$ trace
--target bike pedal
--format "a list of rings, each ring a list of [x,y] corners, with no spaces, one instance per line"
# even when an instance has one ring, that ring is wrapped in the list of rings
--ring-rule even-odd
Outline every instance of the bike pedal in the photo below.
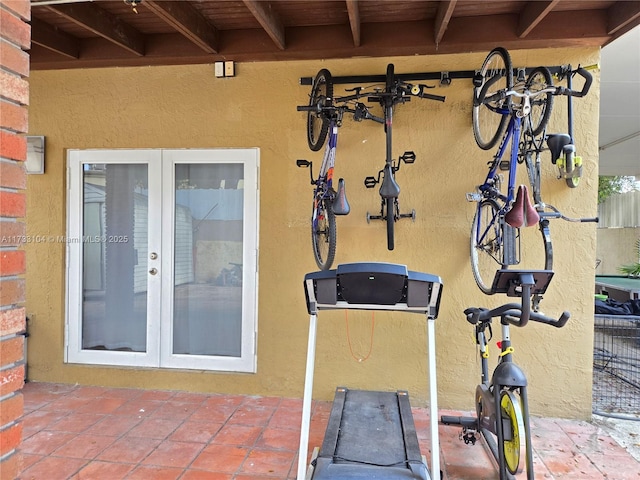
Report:
[[[414,163],[416,159],[416,154],[412,151],[407,151],[402,155],[400,156],[400,160],[404,161],[406,164],[410,164]]]
[[[309,161],[304,159],[299,159],[297,160],[296,161],[296,165],[299,167],[308,167],[313,163]]]
[[[510,161],[508,160],[501,160],[499,164],[499,169],[502,171],[508,171],[510,168]]]
[[[460,439],[464,441],[464,443],[468,445],[468,444],[475,445],[475,444],[477,440],[475,434],[472,432],[461,432],[460,435]]]
[[[483,197],[482,194],[475,192],[477,193],[466,193],[466,200],[470,202],[478,202],[482,201]]]
[[[373,176],[369,177],[366,177],[364,181],[364,184],[366,188],[373,188],[378,182],[375,177],[371,177]]]

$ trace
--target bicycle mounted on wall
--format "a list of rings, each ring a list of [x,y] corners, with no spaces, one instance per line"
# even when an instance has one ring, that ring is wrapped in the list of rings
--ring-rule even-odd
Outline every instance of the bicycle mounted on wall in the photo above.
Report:
[[[367,224],[373,219],[386,220],[387,234],[387,248],[392,251],[395,247],[394,234],[394,223],[403,218],[411,218],[415,221],[415,209],[408,213],[400,213],[399,200],[400,188],[395,179],[395,173],[400,170],[401,163],[411,164],[415,162],[416,156],[413,151],[406,151],[398,157],[397,162],[393,160],[392,147],[392,135],[393,113],[395,105],[406,103],[411,100],[411,96],[444,102],[446,97],[426,93],[425,89],[430,87],[419,84],[414,85],[401,80],[394,72],[394,64],[388,64],[386,74],[384,91],[368,97],[368,101],[377,101],[383,106],[384,118],[386,149],[385,166],[374,176],[366,177],[364,183],[366,188],[371,188],[380,183],[379,193],[381,200],[380,215],[372,215],[367,212]]]
[[[392,118],[395,105],[409,101],[412,96],[444,102],[444,97],[426,93],[427,85],[411,84],[402,80],[401,76],[394,74],[394,64],[388,64],[386,76],[373,81],[384,80],[384,88],[374,85],[366,87],[358,86],[345,91],[354,93],[338,97],[333,96],[333,77],[327,69],[320,70],[313,80],[309,102],[307,106],[298,106],[297,111],[307,111],[307,142],[312,151],[319,151],[328,139],[318,177],[313,176],[312,162],[302,159],[295,161],[298,167],[311,167],[310,174],[311,183],[314,187],[314,199],[311,223],[312,227],[312,244],[316,263],[320,269],[326,270],[330,268],[335,257],[337,238],[335,215],[348,215],[350,211],[343,179],[339,179],[337,192],[333,187],[333,177],[335,165],[338,131],[345,113],[352,113],[354,121],[369,120],[384,124],[386,144],[385,166],[376,177],[367,177],[364,183],[367,188],[372,188],[380,182],[381,211],[379,216],[367,214],[367,222],[374,218],[387,221],[387,245],[389,250],[394,250],[394,223],[401,218],[415,218],[415,210],[408,214],[401,214],[398,199],[401,190],[395,179],[395,174],[400,168],[401,161],[407,164],[415,162],[415,152],[409,151],[398,157],[397,164],[392,158]],[[382,105],[384,115],[380,117],[370,113],[371,106],[363,103],[361,99]]]
[[[555,207],[544,202],[541,195],[541,165],[540,156],[546,140],[551,152],[553,163],[569,170],[568,165],[576,166],[575,148],[570,134],[545,134],[555,95],[583,97],[588,92],[593,78],[582,66],[574,71],[568,66],[560,69],[568,79],[577,73],[586,80],[581,91],[553,85],[551,73],[545,66],[531,69],[525,79],[525,71],[519,71],[515,83],[510,56],[504,48],[495,48],[486,58],[480,71],[474,78],[473,113],[472,117],[474,137],[479,147],[487,151],[500,142],[483,183],[478,186],[476,192],[467,194],[467,201],[478,202],[472,224],[470,250],[472,271],[478,287],[484,294],[494,294],[492,281],[496,271],[521,264],[520,228],[538,225],[542,238],[545,258],[539,259],[539,268],[551,271],[553,267],[553,252],[549,224],[549,219],[558,218],[573,222],[598,222],[597,218],[571,218],[564,215]],[[519,163],[525,163],[533,198],[531,203],[527,186],[521,184],[516,192],[516,170]],[[509,171],[506,192],[502,192],[502,176],[498,170]],[[537,311],[541,296],[537,293],[532,302]],[[509,146],[511,150],[507,159],[503,159]],[[570,168],[575,175],[579,173],[578,168]],[[573,185],[577,176],[570,176]]]
[[[348,215],[351,209],[347,199],[344,180],[339,178],[337,192],[333,187],[333,181],[338,135],[338,130],[341,125],[345,113],[351,113],[355,121],[369,119],[382,123],[384,119],[371,115],[367,106],[358,101],[363,95],[360,87],[356,87],[355,94],[338,97],[333,97],[333,85],[331,73],[326,69],[320,69],[313,82],[308,106],[298,106],[297,111],[307,111],[307,139],[309,147],[312,151],[318,151],[326,143],[324,154],[317,179],[313,174],[313,162],[302,159],[295,161],[298,167],[310,168],[310,182],[314,187],[311,223],[311,232],[312,246],[316,263],[321,270],[328,270],[334,261],[337,241],[336,215]]]
[[[408,81],[432,80],[439,81],[439,86],[448,86],[455,79],[475,79],[474,100],[474,131],[478,145],[485,149],[493,148],[509,122],[509,108],[499,110],[496,106],[489,106],[490,102],[498,103],[487,90],[505,74],[499,75],[491,82],[486,82],[486,64],[484,70],[449,71],[380,75],[331,76],[325,68],[326,76],[300,77],[300,85],[312,85],[309,105],[297,109],[307,112],[307,132],[309,147],[316,152],[324,143],[327,131],[335,132],[334,141],[330,135],[319,177],[315,179],[311,173],[311,182],[314,187],[314,212],[312,216],[312,241],[316,262],[321,269],[329,269],[335,256],[336,242],[335,215],[343,214],[348,205],[344,191],[344,183],[339,181],[338,192],[331,188],[338,128],[344,112],[353,113],[356,121],[366,118],[385,124],[385,119],[370,114],[370,107],[359,101],[360,97],[382,104],[392,98],[394,86],[401,104],[411,97],[414,87],[420,88],[419,93],[425,94],[426,85],[411,85]],[[576,155],[573,137],[573,120],[572,97],[585,95],[589,89],[591,76],[586,70],[596,66],[574,69],[569,65],[517,69],[517,83],[504,91],[522,87],[527,76],[530,81],[528,87],[539,89],[552,86],[551,76],[561,81],[566,79],[567,87],[553,87],[554,91],[530,96],[529,106],[533,115],[538,115],[536,135],[531,135],[531,129],[526,128],[528,115],[521,120],[522,149],[517,156],[517,163],[527,162],[529,182],[533,189],[534,207],[540,217],[539,223],[545,248],[545,262],[543,268],[552,269],[552,250],[548,225],[548,218],[562,218],[569,221],[597,221],[597,219],[573,219],[565,216],[552,206],[543,203],[540,194],[540,153],[548,148],[551,152],[552,162],[558,169],[558,178],[563,178],[570,187],[577,187],[582,170],[582,158]],[[392,155],[388,151],[385,166],[376,177],[366,177],[365,184],[369,189],[381,182],[381,215],[367,215],[367,220],[380,219],[387,221],[388,248],[394,223],[398,218],[415,217],[415,212],[400,214],[399,207],[389,207],[390,200],[397,201],[397,197],[386,197],[396,192],[394,174],[403,162],[409,164],[415,162],[415,154],[410,151],[399,156],[397,162],[389,164]],[[568,134],[546,134],[545,130],[551,110],[553,95],[566,95],[568,100]],[[349,90],[355,94],[331,99],[334,84],[384,83],[384,91],[380,89],[371,94],[358,87]],[[484,110],[480,115],[492,115],[498,123],[492,127],[490,142],[482,137],[483,121],[475,115]],[[511,263],[503,262],[503,240],[499,240],[494,247],[494,264],[505,267]],[[572,79],[576,74],[583,76],[588,80],[581,92],[572,91]],[[492,182],[499,195],[500,177],[497,173],[497,167],[504,168],[508,162],[497,160]],[[501,55],[495,51],[504,51],[507,58],[501,70],[506,73],[506,62],[513,76],[511,61],[505,49],[496,48],[487,58]],[[297,160],[297,166],[308,167],[313,163],[306,160]],[[481,203],[480,193],[469,195],[468,199]],[[479,93],[488,84],[483,99],[478,103]],[[443,101],[444,97],[426,95],[422,97]],[[490,289],[483,280],[478,284],[483,291]],[[386,183],[393,189],[383,188],[386,177],[394,181]],[[515,105],[509,98],[501,107]],[[517,254],[507,253],[507,260],[517,258]],[[389,209],[394,211],[393,220],[385,213]],[[316,198],[324,199],[315,210]],[[515,248],[515,241],[507,248],[508,252]],[[350,108],[339,103],[351,101]],[[335,122],[331,124],[331,116],[335,116]],[[512,192],[510,203],[516,198]],[[334,205],[337,196],[339,205]],[[331,87],[323,87],[326,82]],[[519,142],[511,140],[517,146]],[[491,270],[490,276],[497,267]]]

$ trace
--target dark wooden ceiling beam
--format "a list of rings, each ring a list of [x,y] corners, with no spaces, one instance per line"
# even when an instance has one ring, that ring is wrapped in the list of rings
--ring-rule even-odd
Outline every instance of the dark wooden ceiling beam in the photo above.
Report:
[[[358,0],[346,0],[346,4],[354,45],[355,47],[359,47],[361,43],[361,24]]]
[[[51,5],[44,7],[85,28],[113,43],[139,56],[145,55],[145,42],[144,37],[140,32],[113,15],[103,9],[98,7],[94,4],[84,3],[75,3],[73,4],[61,4]]]
[[[246,6],[258,21],[269,36],[280,50],[285,50],[285,32],[284,27],[281,21],[273,10],[271,3],[258,0],[242,0]]]
[[[32,43],[40,46],[69,58],[79,58],[80,50],[80,39],[72,36],[32,16],[31,21],[31,39]]]
[[[206,20],[204,16],[189,3],[182,1],[158,1],[146,0],[142,4],[167,23],[207,53],[217,53],[218,49],[217,30]]]
[[[201,64],[231,58],[238,62],[309,60],[363,56],[377,57],[446,54],[466,52],[488,52],[498,44],[508,49],[524,49],[558,47],[601,46],[610,36],[606,34],[607,22],[601,10],[587,10],[577,12],[552,12],[532,33],[521,39],[515,34],[519,19],[517,14],[471,17],[452,17],[446,32],[446,41],[436,46],[432,36],[425,34],[433,28],[434,22],[428,22],[426,30],[424,21],[361,24],[363,43],[355,50],[349,25],[305,27],[288,27],[287,32],[287,50],[278,49],[272,42],[264,42],[264,31],[257,29],[233,30],[219,30],[220,42],[224,47],[218,54],[207,54],[179,33],[150,35],[147,40],[147,56],[138,58],[100,38],[83,39],[81,59],[69,59],[42,48],[34,48],[31,53],[31,66],[33,70],[68,68],[88,68],[118,66]]]
[[[636,1],[618,1],[607,10],[608,20],[607,33],[614,34],[631,23],[634,22],[640,18],[640,2]]]
[[[445,0],[439,2],[438,8],[435,19],[434,32],[435,45],[438,46],[443,37],[453,13],[457,0]]]
[[[553,0],[551,1],[529,1],[522,10],[519,16],[518,28],[517,33],[519,38],[524,38],[548,15],[559,2],[561,0]]]

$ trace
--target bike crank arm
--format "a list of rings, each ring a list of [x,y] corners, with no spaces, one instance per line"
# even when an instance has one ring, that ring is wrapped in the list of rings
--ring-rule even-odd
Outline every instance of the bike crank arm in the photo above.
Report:
[[[401,213],[399,216],[399,218],[411,218],[415,223],[416,214],[415,209],[412,209],[410,213]]]

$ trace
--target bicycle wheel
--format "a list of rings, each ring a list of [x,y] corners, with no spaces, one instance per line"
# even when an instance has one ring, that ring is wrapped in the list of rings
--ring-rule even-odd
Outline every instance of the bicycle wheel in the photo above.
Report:
[[[509,427],[511,431],[503,431],[503,442],[499,447],[503,452],[505,461],[505,465],[510,474],[515,475],[523,470],[520,459],[526,457],[526,437],[528,433],[525,431],[521,403],[518,396],[513,391],[502,391],[501,396],[500,407],[502,419],[508,421],[501,424]]]
[[[525,270],[551,270],[553,253],[549,226],[548,223],[539,223],[535,226],[524,228],[517,230],[518,237],[517,242],[519,246],[518,265],[518,269]]]
[[[509,90],[513,88],[513,75],[511,59],[506,49],[499,47],[492,50],[486,58],[480,71],[482,78],[481,85],[474,87],[474,105],[472,111],[472,120],[474,137],[478,146],[482,149],[487,150],[493,148],[505,130],[509,118],[508,111],[511,101],[510,97],[476,105],[478,96],[485,88],[488,82],[493,82],[486,88],[485,97],[489,96],[501,90]],[[496,76],[500,78],[494,80]]]
[[[531,99],[531,109],[530,116],[532,134],[535,136],[539,135],[547,126],[553,105],[553,94],[550,92],[543,95],[538,96]],[[537,92],[553,85],[552,77],[550,71],[545,67],[536,67],[529,75],[525,84],[525,88],[532,92]]]
[[[574,170],[581,168],[582,164],[582,158],[578,156],[574,153],[569,155],[565,155],[563,160],[565,164],[565,172],[569,175],[573,174]],[[575,188],[579,185],[581,172],[578,171],[579,175],[573,176],[569,176],[565,179],[567,186],[571,188]]]
[[[387,65],[386,76],[386,85],[385,92],[388,93],[393,93],[394,85],[395,83],[394,66],[395,65],[391,63]]]
[[[503,267],[504,260],[504,244],[500,219],[498,214],[500,209],[496,201],[489,199],[481,201],[476,211],[472,224],[470,240],[470,253],[472,270],[475,281],[482,292],[486,294],[492,294],[492,286],[496,271]]]
[[[311,233],[314,256],[317,266],[322,270],[326,270],[330,269],[335,257],[336,245],[337,238],[335,217],[329,201],[323,200],[318,203],[317,207],[314,207],[312,218]]]
[[[316,111],[307,111],[307,137],[309,148],[313,151],[319,151],[325,142],[327,137],[329,123],[329,118],[323,113]],[[333,87],[332,77],[328,69],[321,69],[316,76],[313,82],[309,104],[309,106],[328,106],[332,105]]]
[[[394,234],[395,212],[395,198],[391,197],[386,199],[386,216],[387,236],[388,250],[394,250]]]

